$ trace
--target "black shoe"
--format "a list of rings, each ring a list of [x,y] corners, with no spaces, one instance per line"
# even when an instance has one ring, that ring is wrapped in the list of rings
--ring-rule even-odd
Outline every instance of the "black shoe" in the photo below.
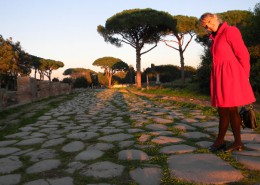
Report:
[[[224,143],[218,146],[213,146],[213,145],[208,148],[209,151],[214,152],[225,149],[226,147],[226,143]]]
[[[236,150],[239,151],[243,151],[244,149],[244,148],[243,144],[239,144],[241,145],[233,145],[229,147],[225,150],[225,153],[231,153]]]

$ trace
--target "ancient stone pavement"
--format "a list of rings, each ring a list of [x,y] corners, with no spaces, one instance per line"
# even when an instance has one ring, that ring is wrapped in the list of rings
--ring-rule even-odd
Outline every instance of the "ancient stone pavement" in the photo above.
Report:
[[[248,171],[252,171],[259,176],[260,166],[260,135],[249,129],[242,130],[242,138],[246,147],[246,151],[229,154],[224,154],[224,152],[212,153],[206,149],[214,141],[218,128],[218,117],[206,117],[201,110],[194,110],[173,105],[170,101],[158,101],[115,90],[88,90],[81,93],[72,100],[64,102],[58,107],[47,112],[34,123],[22,127],[15,133],[7,135],[0,142],[0,185],[13,185],[17,184],[30,185],[108,185],[116,184],[129,185],[139,184],[143,185],[178,184],[222,184],[234,182],[247,182],[243,180],[248,178]],[[229,130],[225,139],[230,144],[233,140],[232,134]],[[258,176],[252,179],[259,179]]]

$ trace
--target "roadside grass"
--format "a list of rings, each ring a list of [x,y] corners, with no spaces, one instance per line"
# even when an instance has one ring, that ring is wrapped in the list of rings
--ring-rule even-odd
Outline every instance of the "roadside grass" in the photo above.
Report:
[[[203,100],[210,100],[210,96],[206,94],[202,94],[200,91],[199,84],[196,82],[194,82],[189,79],[188,78],[184,84],[183,83],[180,79],[179,79],[169,83],[159,85],[155,85],[147,87],[142,89],[142,92],[154,94],[171,96],[180,97],[191,98]]]

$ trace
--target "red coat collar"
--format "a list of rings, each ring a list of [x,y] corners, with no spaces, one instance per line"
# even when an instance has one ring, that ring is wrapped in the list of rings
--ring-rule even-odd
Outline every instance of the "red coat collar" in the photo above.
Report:
[[[222,34],[223,32],[228,26],[227,22],[223,22],[219,29],[218,30],[216,35],[215,36],[212,34],[210,34],[210,39],[214,40],[217,36]]]

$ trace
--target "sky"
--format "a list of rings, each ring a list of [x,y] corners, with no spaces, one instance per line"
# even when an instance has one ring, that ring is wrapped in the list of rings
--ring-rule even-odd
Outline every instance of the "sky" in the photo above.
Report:
[[[93,70],[97,72],[102,72],[100,68],[92,65],[96,59],[108,56],[119,58],[136,69],[135,49],[127,44],[119,48],[104,41],[103,37],[98,34],[97,29],[98,24],[104,26],[107,19],[116,14],[125,10],[137,8],[151,8],[160,11],[164,11],[174,15],[180,15],[193,16],[199,18],[204,12],[220,13],[232,10],[248,10],[253,11],[256,4],[260,2],[259,0],[219,0],[215,1],[197,0],[98,0],[90,1],[88,0],[0,0],[0,34],[6,39],[12,37],[14,42],[19,41],[23,50],[32,55],[47,59],[51,59],[63,62],[65,67],[53,71],[52,78],[56,77],[62,80],[65,76],[61,75],[67,68],[84,68]],[[153,64],[158,65],[164,65],[168,64],[180,66],[179,52],[161,43],[157,47],[151,51],[143,55],[141,59],[141,69],[145,69]],[[185,64],[197,68],[200,63],[200,58],[203,48],[193,40],[184,54]],[[152,45],[146,45],[142,51],[149,49]]]

